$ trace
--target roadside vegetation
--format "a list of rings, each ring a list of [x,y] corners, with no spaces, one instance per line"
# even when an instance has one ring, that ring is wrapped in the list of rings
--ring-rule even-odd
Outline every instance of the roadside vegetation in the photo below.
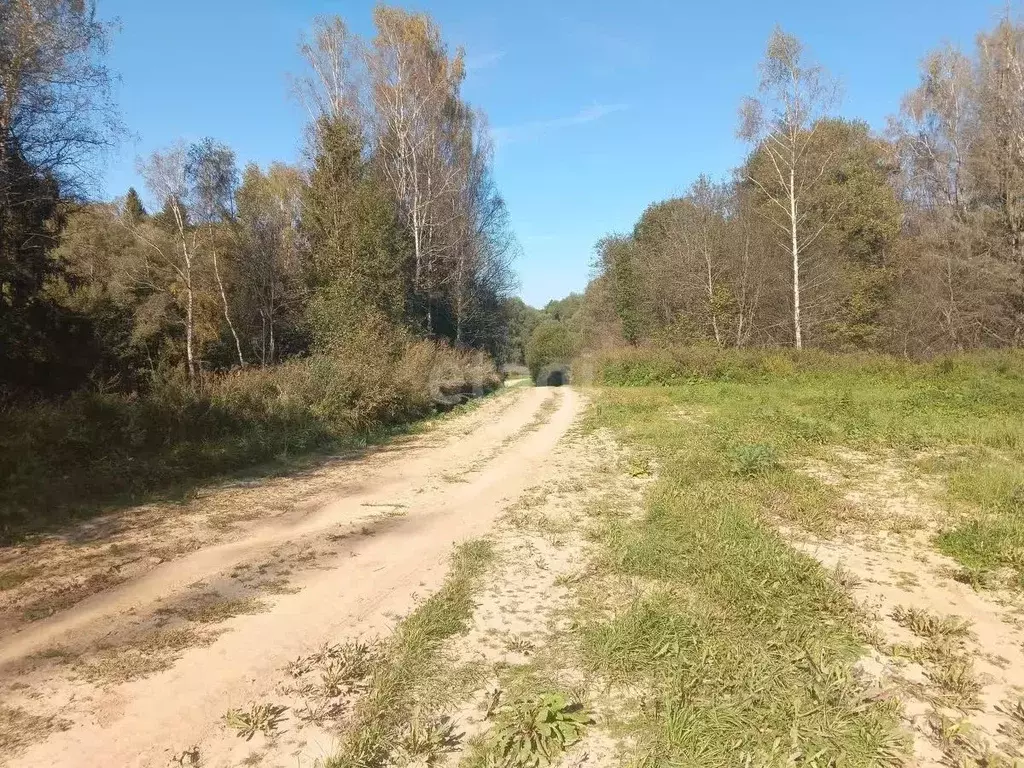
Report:
[[[490,359],[481,353],[461,352],[426,341],[367,334],[342,357],[328,354],[206,378],[200,386],[181,380],[167,380],[145,394],[130,396],[114,392],[81,391],[61,400],[0,411],[0,540],[9,539],[119,504],[139,503],[159,493],[178,492],[213,477],[263,463],[278,462],[307,453],[361,447],[436,411],[458,396],[488,393],[502,383]]]
[[[432,713],[457,700],[461,690],[456,676],[452,676],[443,644],[453,636],[465,631],[474,609],[473,596],[494,559],[493,545],[488,540],[474,540],[460,545],[452,556],[450,572],[441,588],[401,622],[383,650],[381,659],[373,670],[342,738],[342,746],[335,756],[326,762],[326,768],[385,765],[394,754],[404,754],[409,761],[421,760],[430,765],[459,740],[452,723]]]
[[[999,589],[999,602],[1024,592],[1014,561],[1020,545],[1014,504],[1024,477],[1019,401],[1024,392],[1024,361],[1015,353],[953,356],[923,364],[879,356],[674,348],[605,352],[576,362],[593,375],[585,426],[563,449],[576,463],[511,507],[497,540],[505,562],[473,594],[483,608],[465,628],[487,665],[472,678],[458,677],[459,655],[445,657],[450,679],[466,679],[462,701],[435,699],[419,716],[468,735],[436,749],[462,765],[541,766],[587,753],[601,765],[902,765],[913,758],[967,766],[1010,765],[1021,750],[1013,699],[1004,700],[986,670],[1014,664],[991,653],[1014,639],[978,636],[988,631],[915,592],[921,583],[963,581],[967,589]],[[908,574],[891,603],[863,602],[858,590],[867,573],[824,562],[799,544],[805,537],[853,553],[864,536],[890,536]],[[937,520],[903,520],[886,505],[920,479]],[[899,468],[873,496],[848,496],[876,465]],[[927,549],[952,557],[959,569],[947,573],[917,561]],[[852,455],[860,462],[841,484],[818,475],[813,467],[843,468]],[[1000,728],[977,729],[978,715],[1000,718]],[[594,449],[613,437],[619,452]],[[882,673],[869,660],[883,659]]]

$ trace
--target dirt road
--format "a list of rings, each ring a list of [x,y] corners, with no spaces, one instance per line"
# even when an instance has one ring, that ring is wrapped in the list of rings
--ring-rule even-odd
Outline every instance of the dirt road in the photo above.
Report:
[[[487,533],[498,516],[528,487],[559,472],[551,452],[579,414],[579,395],[568,389],[515,388],[501,393],[470,413],[445,420],[430,432],[361,458],[337,462],[315,482],[303,478],[215,490],[197,499],[168,529],[163,518],[152,526],[115,527],[114,544],[89,537],[89,546],[75,548],[74,536],[35,551],[36,561],[59,552],[61,568],[74,573],[76,556],[91,569],[104,553],[122,558],[117,572],[133,574],[43,619],[0,630],[0,675],[5,683],[0,724],[8,733],[0,742],[0,762],[15,766],[161,766],[190,763],[194,747],[204,766],[238,765],[248,754],[246,744],[222,726],[228,709],[281,698],[286,663],[326,643],[381,634],[442,581],[453,544]],[[326,729],[321,737],[279,745],[290,765],[310,765],[333,747]],[[287,509],[266,519],[245,514],[287,486],[290,494]],[[189,539],[191,552],[124,560],[125,549],[166,552],[169,538]],[[207,526],[210,506],[235,506],[228,525]]]

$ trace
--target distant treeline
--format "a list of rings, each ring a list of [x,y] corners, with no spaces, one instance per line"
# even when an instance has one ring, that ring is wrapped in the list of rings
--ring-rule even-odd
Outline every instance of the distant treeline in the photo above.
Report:
[[[596,246],[596,275],[566,324],[584,348],[632,344],[706,343],[720,347],[789,346],[845,351],[874,350],[919,357],[980,348],[1018,347],[1024,337],[1024,75],[1024,28],[1007,18],[979,37],[973,56],[946,46],[923,60],[920,85],[907,94],[884,136],[874,133],[864,123],[835,116],[837,85],[806,53],[798,40],[776,29],[762,64],[760,95],[741,106],[740,134],[750,142],[751,153],[729,181],[718,183],[701,176],[683,197],[650,205],[630,234],[609,235]]]

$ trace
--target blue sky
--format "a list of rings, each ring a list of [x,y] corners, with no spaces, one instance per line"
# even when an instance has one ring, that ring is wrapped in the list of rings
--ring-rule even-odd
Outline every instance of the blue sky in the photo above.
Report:
[[[916,83],[918,62],[926,52],[946,40],[969,49],[977,32],[996,21],[1004,5],[990,0],[776,0],[719,0],[713,3],[682,0],[420,0],[401,5],[433,14],[450,44],[465,46],[469,68],[465,97],[486,111],[497,139],[496,175],[524,253],[518,265],[524,300],[536,306],[586,286],[594,243],[607,232],[628,231],[648,203],[680,193],[702,172],[722,177],[741,161],[746,148],[734,138],[738,103],[757,87],[757,62],[776,22],[795,35],[844,83],[843,113],[882,129],[906,90]],[[113,197],[138,183],[135,159],[175,141],[211,136],[234,147],[241,162],[296,161],[300,152],[304,113],[289,95],[288,74],[302,71],[296,42],[316,14],[341,14],[356,31],[369,33],[372,2],[293,0],[99,0],[99,15],[121,22],[113,42],[111,63],[122,79],[117,93],[127,127],[135,135],[108,162],[101,193]]]

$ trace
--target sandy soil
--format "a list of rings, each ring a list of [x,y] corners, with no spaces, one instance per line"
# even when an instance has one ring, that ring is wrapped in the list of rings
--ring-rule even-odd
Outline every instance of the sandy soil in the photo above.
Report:
[[[1017,705],[1024,693],[1024,601],[1019,593],[997,589],[977,590],[957,580],[962,568],[935,549],[934,536],[954,522],[938,502],[939,486],[896,458],[840,451],[833,462],[807,466],[807,472],[841,489],[854,514],[835,536],[824,538],[787,531],[794,544],[830,568],[837,568],[871,620],[876,636],[872,653],[858,664],[862,672],[879,686],[884,695],[896,695],[903,701],[905,726],[913,741],[914,766],[1019,765],[1024,755],[1024,710]],[[948,636],[932,631],[926,621],[909,621],[911,615],[933,617],[963,627]]]
[[[12,766],[136,766],[256,764],[310,765],[332,749],[330,728],[294,729],[273,740],[245,742],[222,723],[227,710],[272,700],[297,710],[301,697],[286,670],[289,662],[340,641],[380,636],[442,581],[453,544],[486,533],[527,487],[558,477],[559,463],[548,460],[579,412],[579,395],[568,389],[515,388],[487,401],[469,414],[443,421],[431,432],[364,455],[340,458],[297,476],[211,488],[187,504],[145,507],[95,521],[75,531],[5,553],[0,568],[28,574],[22,583],[0,594],[0,674],[4,699],[0,706],[0,763]]]
[[[624,764],[624,745],[608,726],[609,715],[617,714],[621,697],[579,667],[573,637],[575,595],[572,585],[593,575],[595,530],[604,524],[595,516],[597,505],[612,505],[623,514],[641,514],[643,495],[653,477],[631,477],[626,470],[626,454],[608,432],[572,433],[553,450],[549,463],[556,471],[544,482],[527,490],[499,520],[491,535],[499,561],[478,597],[468,633],[453,638],[447,651],[450,665],[475,665],[479,681],[471,696],[447,713],[463,737],[441,765],[454,767],[475,739],[485,736],[496,720],[490,715],[520,698],[511,681],[525,677],[545,680],[547,687],[585,705],[593,720],[582,740],[555,761],[555,768],[606,768]]]

